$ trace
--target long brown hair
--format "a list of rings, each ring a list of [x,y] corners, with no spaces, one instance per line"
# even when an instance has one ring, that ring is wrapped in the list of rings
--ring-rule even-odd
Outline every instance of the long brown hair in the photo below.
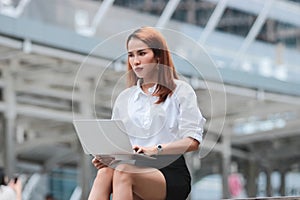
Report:
[[[126,46],[128,50],[128,44],[130,40],[134,38],[140,40],[146,44],[154,53],[154,57],[158,59],[159,63],[158,82],[156,89],[153,94],[154,96],[158,96],[159,98],[156,104],[158,104],[165,101],[168,96],[172,95],[172,91],[176,88],[176,83],[175,85],[174,79],[179,79],[173,63],[166,41],[160,32],[151,27],[143,27],[136,30],[128,36]],[[127,68],[128,72],[127,77],[127,81],[128,87],[130,87],[137,84],[138,78],[134,72],[131,65],[127,59]]]

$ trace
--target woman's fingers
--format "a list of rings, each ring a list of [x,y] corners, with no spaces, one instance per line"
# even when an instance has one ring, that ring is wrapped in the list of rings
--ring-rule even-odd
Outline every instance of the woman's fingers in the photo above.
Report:
[[[135,145],[134,144],[133,149],[136,153],[143,153],[144,152],[143,147],[142,147]]]
[[[95,156],[92,160],[93,165],[95,165],[101,162],[99,161]]]
[[[111,157],[106,157],[100,160],[103,164],[109,165],[114,159],[115,161],[115,158]]]
[[[109,166],[115,159],[116,158],[110,157],[94,157],[92,160],[93,165],[98,169]]]
[[[151,155],[155,155],[157,152],[156,147],[152,146],[154,147],[143,147],[135,145],[134,147],[133,145],[133,150],[137,153],[141,153],[151,156]]]
[[[98,169],[100,169],[106,167],[107,167],[107,166],[101,163],[94,166]]]
[[[92,164],[93,164],[95,168],[100,169],[98,168],[102,168],[103,164],[100,160],[95,157],[95,158],[92,159]]]

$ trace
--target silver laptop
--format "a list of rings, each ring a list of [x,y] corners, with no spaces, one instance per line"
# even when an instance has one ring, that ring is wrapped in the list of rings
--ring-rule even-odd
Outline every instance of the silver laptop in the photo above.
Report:
[[[73,120],[73,124],[75,128],[81,144],[85,153],[97,157],[97,156],[106,157],[112,157],[116,160],[129,160],[152,159],[156,158],[142,154],[134,153],[134,152],[124,125],[121,120],[113,120],[91,119],[87,119],[85,120]]]

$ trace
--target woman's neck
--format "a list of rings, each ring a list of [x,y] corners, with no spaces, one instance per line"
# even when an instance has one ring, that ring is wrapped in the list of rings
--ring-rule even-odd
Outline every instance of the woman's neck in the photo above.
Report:
[[[142,90],[146,93],[149,93],[149,88],[151,88],[155,86],[156,84],[157,83],[152,81],[150,82],[144,82],[144,80],[141,84],[141,86]]]

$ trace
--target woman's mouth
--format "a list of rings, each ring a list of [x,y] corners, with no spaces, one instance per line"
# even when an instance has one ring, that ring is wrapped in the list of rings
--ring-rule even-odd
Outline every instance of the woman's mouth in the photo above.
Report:
[[[144,69],[141,67],[137,67],[133,70],[136,72],[140,72]]]

